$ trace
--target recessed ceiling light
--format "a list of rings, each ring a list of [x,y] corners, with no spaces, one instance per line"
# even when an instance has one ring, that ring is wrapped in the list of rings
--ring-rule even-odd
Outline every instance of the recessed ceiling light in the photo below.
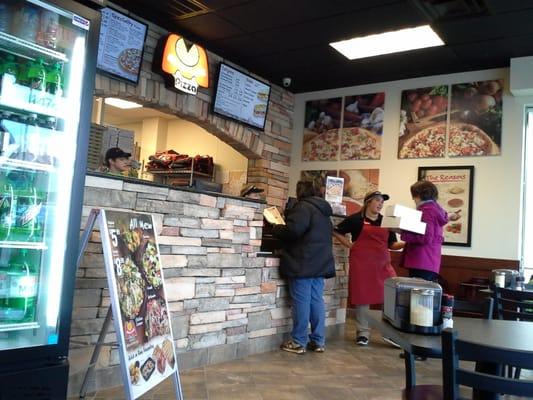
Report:
[[[361,37],[330,43],[330,45],[350,60],[400,52],[424,48],[444,45],[444,43],[428,24],[427,25],[399,30]]]
[[[113,106],[118,108],[125,109],[131,109],[144,107],[142,105],[134,102],[125,100],[119,98],[107,97],[109,98],[105,98],[105,104]]]

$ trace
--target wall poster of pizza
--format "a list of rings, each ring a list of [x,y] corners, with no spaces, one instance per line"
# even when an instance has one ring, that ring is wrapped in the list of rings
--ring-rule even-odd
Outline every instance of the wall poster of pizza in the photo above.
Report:
[[[449,222],[444,227],[444,244],[447,245],[470,247],[471,243],[472,217],[473,194],[474,166],[451,166],[449,167],[419,167],[418,172],[418,178],[430,181],[436,185],[439,193],[438,202],[448,213]]]
[[[502,117],[502,98],[503,80],[490,80],[452,85],[451,110],[448,145],[448,156],[453,157],[500,155],[501,151]]]
[[[345,97],[344,108],[343,125],[341,139],[341,147],[340,160],[369,160],[380,159],[381,155],[381,138],[383,131],[384,108],[385,92],[371,94],[350,96]]]
[[[115,329],[119,346],[124,386],[128,399],[136,399],[177,371],[177,365],[162,269],[160,254],[156,238],[152,216],[148,214],[101,210],[100,219],[100,227],[107,275],[111,299]]]
[[[333,98],[329,99],[308,101],[305,108],[305,115],[302,152],[302,161],[327,161],[338,160],[339,150],[340,145],[339,140],[339,129],[341,125],[342,102],[342,98]]]
[[[446,141],[448,101],[449,91],[447,85],[436,86],[402,91],[401,102],[398,154],[398,159],[427,158],[437,158],[444,157]]]
[[[359,212],[363,204],[364,195],[368,192],[378,190],[380,169],[348,169],[348,170],[339,170],[339,177],[344,178],[344,185],[343,202],[346,206],[346,214],[349,215]]]

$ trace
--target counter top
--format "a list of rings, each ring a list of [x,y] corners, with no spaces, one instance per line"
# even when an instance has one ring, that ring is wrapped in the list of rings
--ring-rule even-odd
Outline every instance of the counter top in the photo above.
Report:
[[[151,181],[130,177],[120,176],[109,174],[97,172],[87,172],[86,176],[94,177],[102,179],[108,179],[114,181],[119,181],[134,184],[148,186],[150,187],[167,188],[174,190],[195,193],[203,194],[212,196],[228,198],[242,201],[255,203],[262,204],[267,204],[264,200],[248,198],[239,197],[217,192],[206,191],[198,190],[193,188],[185,187],[179,187],[157,183]]]

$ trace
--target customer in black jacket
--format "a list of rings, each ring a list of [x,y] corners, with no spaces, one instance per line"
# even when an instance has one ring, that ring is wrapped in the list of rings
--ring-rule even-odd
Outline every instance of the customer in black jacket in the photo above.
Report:
[[[297,194],[298,202],[286,212],[286,225],[275,225],[272,233],[286,244],[281,255],[281,272],[289,281],[289,290],[292,301],[293,328],[291,334],[291,339],[282,344],[281,348],[286,351],[302,354],[307,347],[316,352],[323,352],[325,341],[325,309],[323,297],[324,279],[335,276],[335,269],[332,248],[332,225],[330,219],[332,212],[330,205],[323,199],[316,196],[317,192],[314,187],[312,182],[302,182],[297,183]],[[311,335],[307,330],[309,322],[311,326]]]

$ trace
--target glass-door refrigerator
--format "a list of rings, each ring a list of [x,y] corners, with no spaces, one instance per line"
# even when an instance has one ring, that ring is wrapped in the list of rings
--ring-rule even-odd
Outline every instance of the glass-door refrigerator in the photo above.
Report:
[[[65,399],[68,379],[68,348],[84,182],[87,154],[92,93],[94,87],[96,51],[99,26],[99,13],[72,1],[0,0],[0,399]]]

